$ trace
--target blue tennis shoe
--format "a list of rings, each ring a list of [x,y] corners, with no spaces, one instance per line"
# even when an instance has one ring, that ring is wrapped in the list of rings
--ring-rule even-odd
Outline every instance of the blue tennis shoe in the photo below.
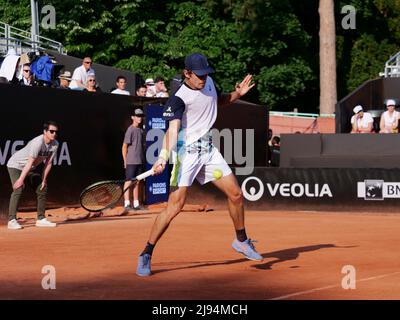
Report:
[[[238,241],[240,240],[235,239],[232,243],[232,248],[238,252],[244,255],[247,259],[251,260],[262,261],[263,257],[258,253],[257,253],[253,244],[253,242],[257,242],[254,240],[248,239],[243,242]]]
[[[147,254],[146,254],[139,256],[136,274],[140,276],[150,276],[151,274],[151,255]]]

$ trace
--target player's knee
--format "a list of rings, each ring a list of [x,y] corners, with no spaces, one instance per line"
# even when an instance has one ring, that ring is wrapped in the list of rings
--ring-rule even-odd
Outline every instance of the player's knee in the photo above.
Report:
[[[167,214],[167,218],[169,221],[171,220],[182,211],[184,205],[184,201],[175,201],[174,203],[170,203],[168,204],[168,208],[166,214]]]
[[[231,201],[236,204],[241,204],[243,201],[243,196],[242,191],[238,188],[231,192],[228,197],[229,197],[230,201]]]

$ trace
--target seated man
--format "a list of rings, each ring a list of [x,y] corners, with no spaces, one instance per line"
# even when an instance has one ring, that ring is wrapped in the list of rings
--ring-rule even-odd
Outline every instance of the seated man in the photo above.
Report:
[[[82,62],[81,66],[76,68],[73,73],[72,80],[70,83],[69,87],[72,89],[79,90],[87,89],[88,87],[88,78],[89,74],[95,74],[94,70],[91,68],[92,64],[93,63],[91,58],[89,57],[85,57]]]
[[[147,89],[148,88],[144,85],[141,85],[136,91],[136,96],[142,97],[146,97]]]
[[[69,85],[72,79],[71,76],[71,72],[67,71],[63,72],[65,73],[60,74],[58,78],[59,78],[59,86],[58,84],[57,88],[70,90]]]
[[[155,81],[155,85],[154,86],[156,94],[156,97],[169,97],[169,95],[166,88],[165,83],[162,77],[157,77]]]
[[[111,92],[112,94],[129,95],[130,95],[129,91],[126,90],[126,85],[127,81],[126,77],[119,75],[116,80],[116,84],[117,88]]]
[[[363,111],[363,107],[361,105],[357,105],[353,110],[354,114],[351,119],[352,128],[351,133],[371,133],[373,128],[373,118],[371,114]]]
[[[33,79],[33,76],[30,69],[30,65],[28,64],[24,64],[22,70],[23,73],[22,78],[19,82],[20,85],[29,86],[34,86],[36,85]]]

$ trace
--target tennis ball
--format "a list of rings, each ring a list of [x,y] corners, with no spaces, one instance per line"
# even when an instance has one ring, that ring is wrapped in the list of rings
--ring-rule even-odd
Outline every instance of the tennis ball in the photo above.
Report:
[[[219,169],[215,169],[213,172],[213,177],[218,180],[219,179],[221,178],[223,174],[221,170]]]

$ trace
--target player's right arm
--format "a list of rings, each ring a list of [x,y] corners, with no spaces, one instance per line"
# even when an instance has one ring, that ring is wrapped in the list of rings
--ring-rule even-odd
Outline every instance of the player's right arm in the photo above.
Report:
[[[20,176],[15,182],[13,186],[14,191],[15,190],[23,186],[24,185],[24,181],[27,175],[31,169],[35,160],[36,159],[30,156],[25,166],[24,167]]]
[[[163,116],[164,120],[169,122],[169,128],[164,136],[163,141],[162,148],[159,154],[158,159],[155,163],[153,167],[155,174],[161,174],[165,168],[172,150],[173,150],[177,143],[178,139],[178,134],[180,130],[181,126],[181,122],[185,109],[185,102],[179,97],[173,94],[167,101],[164,107],[163,112]]]
[[[169,122],[169,128],[164,136],[163,141],[162,148],[158,158],[153,167],[155,174],[161,174],[165,168],[168,162],[169,156],[171,152],[177,143],[179,130],[181,125],[181,119],[174,119]]]

